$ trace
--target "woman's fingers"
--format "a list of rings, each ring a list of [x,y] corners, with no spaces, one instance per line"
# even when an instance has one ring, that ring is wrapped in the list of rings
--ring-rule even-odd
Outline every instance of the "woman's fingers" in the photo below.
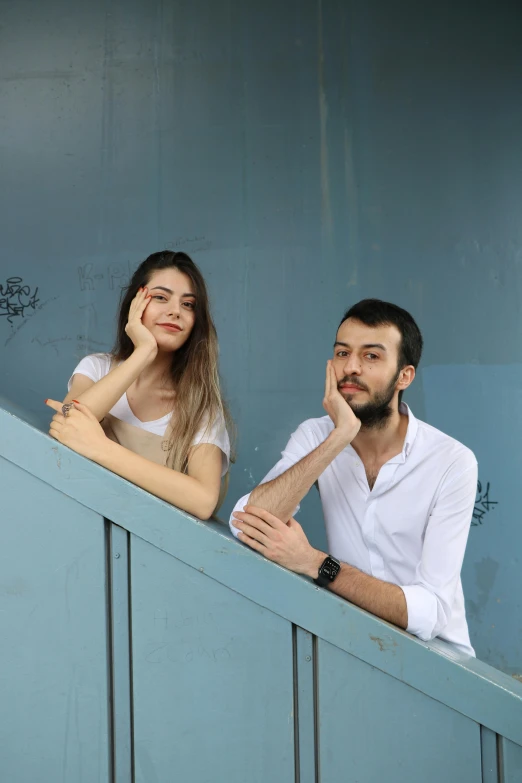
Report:
[[[45,404],[61,414],[62,407],[62,403],[58,401],[50,399],[45,399]]]
[[[51,423],[48,434],[54,438],[59,440],[61,436],[61,428],[60,428],[55,424]]]
[[[134,298],[131,303],[129,312],[136,310],[140,306],[146,295],[147,289],[145,287],[138,289],[138,290]]]
[[[140,318],[142,317],[145,310],[151,300],[151,295],[147,294],[144,299],[140,306],[139,313]]]
[[[151,299],[151,295],[148,292],[147,286],[139,290],[134,299],[129,310],[129,316],[128,321],[131,321],[135,319],[141,319],[144,312]]]
[[[98,419],[94,415],[88,406],[84,404],[74,400],[73,401],[75,404],[75,410],[84,415],[88,418],[93,421],[98,422]]]

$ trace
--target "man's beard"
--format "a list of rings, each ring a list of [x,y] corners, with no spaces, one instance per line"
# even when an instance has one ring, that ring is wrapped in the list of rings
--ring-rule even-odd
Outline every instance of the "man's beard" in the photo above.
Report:
[[[394,396],[395,392],[395,386],[399,377],[400,371],[398,371],[396,375],[384,390],[374,393],[370,400],[366,403],[358,404],[348,399],[346,400],[355,414],[361,422],[363,429],[381,429],[385,427],[393,412],[390,403]],[[346,376],[339,382],[338,386],[345,384],[351,384],[367,391],[369,390],[360,384],[357,378],[353,378]]]

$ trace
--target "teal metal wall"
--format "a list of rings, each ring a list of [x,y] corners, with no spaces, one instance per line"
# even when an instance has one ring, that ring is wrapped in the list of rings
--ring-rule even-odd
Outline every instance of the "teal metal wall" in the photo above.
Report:
[[[221,345],[223,375],[239,428],[239,451],[224,516],[236,498],[261,480],[299,421],[321,413],[322,376],[338,319],[348,305],[366,295],[390,299],[411,310],[426,333],[424,365],[408,398],[416,414],[467,443],[478,455],[482,488],[463,573],[472,640],[480,657],[511,674],[522,674],[521,539],[517,491],[522,421],[517,403],[522,379],[520,346],[522,153],[522,9],[508,0],[451,3],[311,0],[197,0],[119,0],[0,2],[2,23],[0,61],[2,144],[0,302],[0,392],[23,407],[44,427],[49,417],[42,399],[63,396],[68,375],[80,356],[110,347],[119,292],[133,267],[149,252],[167,246],[192,253],[210,282]],[[324,543],[318,498],[310,497],[301,516],[315,543]]]
[[[3,533],[0,554],[0,685],[0,767],[2,780],[29,783],[42,779],[62,783],[169,783],[180,780],[238,783],[308,783],[331,780],[398,783],[519,783],[522,777],[522,684],[488,665],[457,652],[442,642],[423,643],[257,555],[233,538],[227,528],[194,519],[68,450],[0,408],[0,485]]]

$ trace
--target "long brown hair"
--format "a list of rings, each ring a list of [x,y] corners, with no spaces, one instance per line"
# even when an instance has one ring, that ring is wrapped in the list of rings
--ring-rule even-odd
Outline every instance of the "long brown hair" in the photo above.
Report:
[[[218,419],[224,420],[230,436],[233,430],[229,413],[221,392],[218,364],[218,346],[217,333],[211,316],[209,299],[205,282],[200,270],[186,253],[165,250],[151,254],[135,271],[128,286],[124,291],[118,314],[116,342],[111,355],[115,361],[123,361],[132,354],[135,347],[125,331],[131,303],[141,286],[147,286],[154,272],[164,269],[175,268],[189,277],[192,282],[196,299],[194,325],[188,339],[181,348],[173,353],[169,373],[169,377],[175,392],[170,430],[168,465],[179,472],[187,472],[189,452],[198,430],[204,426],[207,432]]]

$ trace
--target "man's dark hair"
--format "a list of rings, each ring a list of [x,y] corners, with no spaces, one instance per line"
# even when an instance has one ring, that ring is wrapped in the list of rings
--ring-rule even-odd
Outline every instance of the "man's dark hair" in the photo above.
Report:
[[[357,320],[370,327],[393,325],[398,329],[401,335],[401,341],[398,360],[398,371],[406,366],[411,365],[416,369],[420,361],[423,347],[423,339],[420,330],[412,316],[405,310],[394,304],[376,299],[364,299],[352,306],[343,317],[340,325],[348,319]],[[399,403],[402,396],[402,391],[399,396]]]

